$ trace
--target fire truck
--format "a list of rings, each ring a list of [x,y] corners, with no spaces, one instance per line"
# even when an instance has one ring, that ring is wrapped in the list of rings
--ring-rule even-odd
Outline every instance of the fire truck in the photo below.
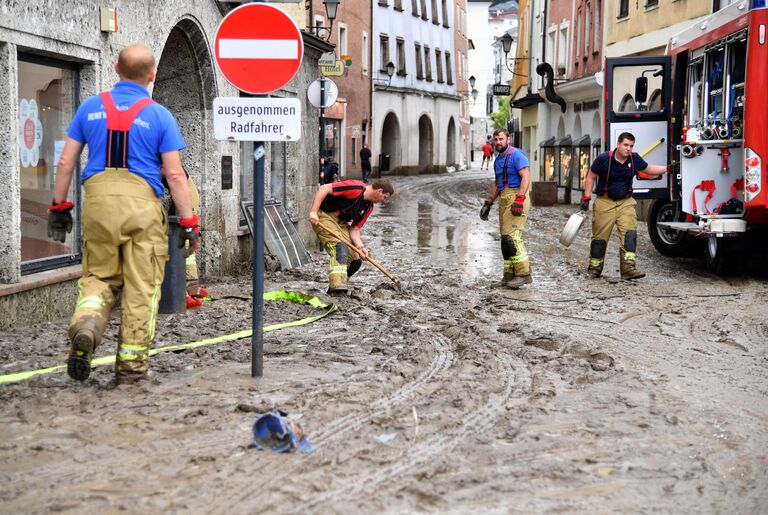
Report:
[[[768,190],[765,167],[768,159],[768,10],[765,0],[741,0],[707,17],[670,39],[665,56],[608,58],[605,67],[605,145],[614,145],[620,132],[630,132],[636,137],[635,150],[652,164],[664,164],[673,160],[680,162],[680,173],[653,178],[637,174],[633,184],[634,198],[652,200],[648,221],[649,238],[660,253],[667,256],[687,256],[703,251],[708,270],[723,275],[740,268],[740,260],[753,247],[766,240],[768,224]]]

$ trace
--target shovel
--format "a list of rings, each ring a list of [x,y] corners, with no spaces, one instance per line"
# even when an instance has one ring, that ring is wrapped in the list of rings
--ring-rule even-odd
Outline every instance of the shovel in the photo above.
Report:
[[[334,237],[339,240],[356,253],[363,259],[366,259],[383,273],[391,280],[392,280],[398,290],[402,288],[400,281],[384,267],[369,256],[366,258],[362,258],[360,250],[351,243],[347,241],[333,230],[326,226],[321,222],[317,222],[319,226]]]

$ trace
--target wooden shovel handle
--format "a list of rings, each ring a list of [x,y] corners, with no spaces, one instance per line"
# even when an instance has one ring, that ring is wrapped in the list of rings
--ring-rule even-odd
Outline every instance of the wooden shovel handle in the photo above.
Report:
[[[339,240],[356,253],[362,258],[362,255],[359,249],[350,242],[322,223],[318,221],[319,226],[335,238]],[[388,277],[391,280],[395,283],[399,283],[399,280],[380,264],[369,256],[364,258],[372,264]]]

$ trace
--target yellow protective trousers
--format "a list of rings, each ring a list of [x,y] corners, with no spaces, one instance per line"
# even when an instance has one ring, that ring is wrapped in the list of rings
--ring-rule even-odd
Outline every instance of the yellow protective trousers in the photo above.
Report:
[[[637,224],[636,201],[632,197],[616,200],[601,195],[594,200],[592,228],[592,241],[603,241],[606,245],[612,233],[614,226],[616,226],[620,242],[620,260],[625,261],[630,261],[634,262],[636,258],[635,248],[628,252],[625,248],[625,237],[628,231],[637,231]],[[590,268],[602,268],[604,261],[604,256],[590,256]]]
[[[515,246],[515,252],[512,257],[504,260],[504,270],[505,274],[513,271],[515,276],[526,276],[530,275],[530,264],[526,247],[522,238],[531,205],[530,196],[525,197],[523,213],[521,216],[512,215],[511,208],[515,198],[519,191],[519,188],[505,188],[500,195],[499,209],[500,231],[501,236],[507,235],[512,238]]]
[[[93,330],[96,346],[100,343],[117,293],[122,290],[121,322],[115,371],[119,379],[134,379],[145,375],[148,369],[148,352],[154,338],[160,291],[168,254],[167,222],[162,204],[152,188],[144,179],[122,168],[108,168],[86,180],[84,184],[85,194],[82,215],[83,239],[83,274],[78,283],[79,293],[77,305],[69,326],[70,339],[82,328]]]
[[[339,289],[346,289],[348,282],[347,267],[352,260],[360,259],[358,254],[350,249],[348,249],[348,257],[346,262],[342,263],[337,260],[336,250],[337,244],[340,240],[326,231],[318,225],[312,225],[313,229],[330,258],[328,273],[329,285],[329,291],[333,291]],[[329,228],[340,236],[345,238],[347,242],[352,242],[349,234],[350,228],[347,223],[340,222],[337,214],[319,211],[318,216],[321,223]]]

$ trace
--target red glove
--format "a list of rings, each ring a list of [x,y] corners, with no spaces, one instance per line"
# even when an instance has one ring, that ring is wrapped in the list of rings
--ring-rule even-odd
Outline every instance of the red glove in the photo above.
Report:
[[[48,209],[49,212],[47,230],[48,236],[59,242],[64,243],[66,238],[66,234],[72,231],[73,223],[73,219],[70,213],[74,206],[73,202],[64,201],[57,204],[54,199]]]
[[[199,247],[200,240],[199,225],[199,219],[197,215],[193,214],[191,218],[182,218],[179,222],[181,229],[178,247],[183,248],[186,246],[185,256],[188,257],[195,252],[196,252]]]
[[[590,202],[591,201],[591,197],[587,195],[584,195],[581,200],[580,207],[581,211],[588,211]]]
[[[522,194],[517,194],[513,203],[511,207],[511,211],[514,216],[522,216],[524,209],[524,204],[526,196]]]

